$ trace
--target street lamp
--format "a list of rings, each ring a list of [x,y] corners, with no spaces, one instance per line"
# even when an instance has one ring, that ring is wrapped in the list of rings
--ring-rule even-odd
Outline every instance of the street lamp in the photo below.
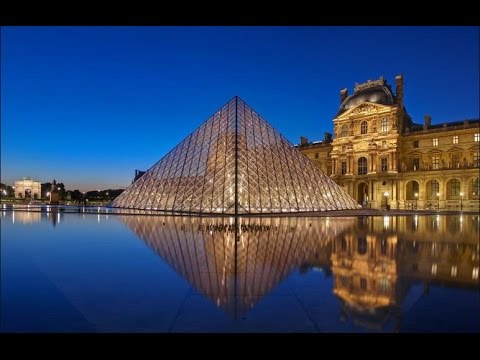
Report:
[[[415,210],[417,208],[418,194],[418,192],[416,192],[414,193],[415,201]]]
[[[463,211],[463,199],[464,193],[462,192],[460,192],[461,200],[461,211]]]

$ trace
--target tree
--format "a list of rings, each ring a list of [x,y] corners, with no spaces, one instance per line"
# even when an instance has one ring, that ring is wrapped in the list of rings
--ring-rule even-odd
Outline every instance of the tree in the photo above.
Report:
[[[2,197],[10,197],[14,196],[14,191],[13,187],[2,183],[0,183],[0,190]],[[4,189],[6,194],[3,193]]]

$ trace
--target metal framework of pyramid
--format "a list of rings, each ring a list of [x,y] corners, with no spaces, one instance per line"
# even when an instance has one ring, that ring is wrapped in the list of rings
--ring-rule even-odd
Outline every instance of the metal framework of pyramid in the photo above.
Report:
[[[185,213],[242,215],[249,214],[291,213],[359,208],[359,204],[249,106],[238,97],[234,97],[218,111],[155,164],[109,205],[115,207]]]

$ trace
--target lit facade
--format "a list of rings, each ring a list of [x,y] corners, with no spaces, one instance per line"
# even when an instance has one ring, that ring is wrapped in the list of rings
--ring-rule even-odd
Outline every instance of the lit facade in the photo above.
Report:
[[[41,183],[37,181],[33,181],[32,178],[24,177],[24,179],[15,181],[15,197],[19,199],[41,199]]]
[[[480,155],[480,123],[478,119],[432,125],[430,116],[426,115],[423,124],[415,124],[408,114],[403,102],[403,76],[395,76],[396,94],[384,78],[355,85],[354,93],[349,96],[347,88],[340,91],[340,107],[333,121],[333,140],[328,133],[323,141],[309,143],[307,139],[301,137],[301,144],[297,146],[304,154],[312,160],[360,204],[367,208],[479,210],[480,186],[479,177]]]

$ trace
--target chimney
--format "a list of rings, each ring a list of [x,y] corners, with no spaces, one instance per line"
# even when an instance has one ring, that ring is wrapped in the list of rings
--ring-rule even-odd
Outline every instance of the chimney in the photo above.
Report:
[[[398,105],[402,105],[403,103],[403,77],[402,75],[398,75],[395,77],[396,85],[396,93],[397,103]]]
[[[430,127],[431,125],[431,116],[429,115],[425,115],[424,118],[424,129],[426,129]]]
[[[328,132],[325,132],[324,135],[324,141],[327,142],[331,142],[332,140],[332,134]]]
[[[348,90],[349,89],[345,88],[341,90],[340,91],[340,103],[342,103],[348,96]]]
[[[303,136],[301,136],[300,139],[300,145],[307,145],[308,143],[308,138],[307,138]]]

